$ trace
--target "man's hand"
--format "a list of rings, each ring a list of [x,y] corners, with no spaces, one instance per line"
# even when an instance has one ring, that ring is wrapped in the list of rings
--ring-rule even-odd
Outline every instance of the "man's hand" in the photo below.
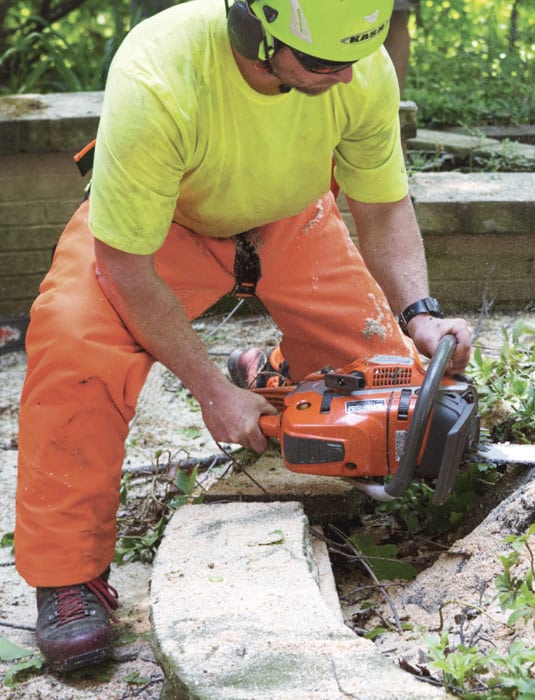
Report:
[[[155,271],[151,256],[134,255],[115,250],[96,239],[97,278],[104,293],[115,308],[132,335],[142,347],[178,377],[200,404],[206,426],[215,440],[221,442],[237,443],[260,453],[267,448],[267,440],[258,427],[261,414],[277,414],[276,410],[261,396],[234,386],[213,362],[198,335],[193,328],[178,298]]]
[[[261,415],[276,415],[278,411],[260,395],[246,389],[239,388],[224,379],[218,388],[213,391],[212,396],[201,404],[202,413],[205,424],[216,442],[235,443],[260,453],[264,452],[269,444],[259,427],[259,420]]]
[[[460,318],[446,319],[436,318],[425,314],[421,314],[414,317],[408,324],[408,331],[418,350],[428,357],[433,356],[442,337],[448,334],[453,334],[457,340],[457,344],[447,368],[446,372],[451,375],[463,372],[470,358],[471,346],[471,332],[465,320]]]

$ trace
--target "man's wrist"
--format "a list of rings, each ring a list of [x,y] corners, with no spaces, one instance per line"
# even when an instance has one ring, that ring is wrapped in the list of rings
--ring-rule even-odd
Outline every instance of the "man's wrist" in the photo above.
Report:
[[[399,316],[398,321],[403,333],[408,334],[408,324],[414,317],[422,314],[432,316],[438,318],[443,318],[444,316],[439,303],[434,297],[425,297],[409,305]]]

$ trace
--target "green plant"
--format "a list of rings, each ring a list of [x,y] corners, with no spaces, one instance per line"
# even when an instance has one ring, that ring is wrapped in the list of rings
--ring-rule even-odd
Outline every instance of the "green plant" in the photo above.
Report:
[[[96,0],[45,0],[16,0],[12,2],[0,4],[0,93],[7,94],[35,92],[41,93],[103,89],[109,66],[117,48],[129,30],[144,17],[173,4],[175,0],[111,0],[107,4]]]
[[[155,470],[147,493],[138,499],[127,512],[119,516],[119,532],[115,553],[115,563],[121,564],[127,561],[136,561],[149,562],[153,560],[163,536],[167,523],[174,512],[181,506],[201,503],[204,497],[202,491],[198,494],[198,467],[187,471],[178,468],[173,477],[170,464],[169,469],[160,472],[158,462],[161,455],[157,453]],[[131,474],[124,474],[121,484],[120,497],[122,505],[127,505],[133,490],[133,478]]]
[[[447,689],[465,699],[484,697],[489,700],[535,700],[535,648],[516,638],[504,653],[496,649],[480,649],[476,645],[466,646],[460,643],[456,648],[451,645],[448,632],[444,632],[438,639],[431,636],[426,637],[431,669],[441,672],[441,682]],[[502,610],[510,612],[508,623],[517,637],[521,632],[514,627],[521,620],[534,621],[535,601],[533,578],[535,573],[533,551],[529,540],[535,533],[535,525],[532,525],[524,535],[507,537],[505,541],[511,544],[513,550],[510,555],[499,557],[504,571],[495,580],[497,595]],[[511,572],[520,566],[521,552],[525,548],[528,553],[528,568],[520,574]]]
[[[398,560],[398,547],[394,544],[377,544],[370,536],[356,534],[347,539],[353,544],[358,552],[366,559],[366,561],[379,581],[384,580],[402,579],[409,580],[415,578],[417,573],[415,568],[411,564]]]
[[[535,17],[531,0],[516,2],[501,0],[425,0],[411,17],[410,27],[412,38],[410,64],[404,97],[415,101],[418,106],[420,124],[433,128],[464,123],[475,125],[486,124],[529,123],[535,109],[535,83],[533,79],[533,60],[535,52]]]
[[[535,442],[535,378],[535,326],[519,319],[510,329],[502,328],[503,342],[502,349],[497,357],[484,357],[479,347],[475,349],[467,371],[478,386],[479,406],[483,425],[490,431],[490,438],[495,441]]]
[[[433,489],[425,483],[415,482],[411,484],[405,493],[394,501],[377,504],[376,513],[394,515],[401,524],[410,532],[415,533],[423,531],[431,535],[440,535],[459,524],[462,519],[475,505],[489,487],[496,483],[500,476],[496,468],[492,465],[476,462],[468,462],[462,466],[458,475],[451,494],[445,503],[439,506],[434,505],[432,501],[434,493]]]
[[[524,535],[518,536],[514,535],[507,537],[505,541],[510,543],[513,551],[507,555],[499,557],[503,568],[503,573],[498,576],[495,583],[498,593],[498,597],[502,610],[513,610],[508,620],[508,624],[513,625],[520,619],[530,621],[535,629],[535,591],[534,586],[535,564],[534,553],[530,545],[530,539],[535,533],[535,524],[532,524]],[[527,550],[529,561],[529,566],[525,575],[519,575],[515,573],[521,565],[521,549]]]
[[[4,638],[0,638],[0,661],[14,662],[7,671],[4,678],[4,684],[11,688],[16,688],[21,680],[26,674],[40,671],[44,665],[44,661],[42,657],[31,650],[21,647]]]

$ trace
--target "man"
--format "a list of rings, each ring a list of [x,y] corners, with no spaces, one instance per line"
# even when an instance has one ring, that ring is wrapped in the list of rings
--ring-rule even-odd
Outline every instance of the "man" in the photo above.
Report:
[[[125,440],[138,396],[153,360],[159,360],[179,378],[200,404],[204,421],[215,440],[263,451],[268,443],[259,428],[259,416],[275,411],[261,396],[234,385],[211,360],[190,322],[224,295],[243,285],[263,300],[283,334],[281,349],[294,381],[328,364],[338,368],[357,357],[390,354],[417,356],[416,349],[431,356],[443,334],[454,333],[458,340],[449,371],[462,371],[469,357],[469,332],[463,320],[442,318],[437,303],[425,300],[429,291],[422,243],[410,201],[399,137],[397,83],[392,65],[382,47],[392,9],[391,0],[254,0],[232,4],[227,15],[219,0],[192,0],[140,23],[125,40],[110,70],[98,134],[91,195],[68,222],[35,304],[27,340],[28,372],[21,400],[16,550],[18,572],[37,590],[39,646],[54,671],[67,671],[106,658],[110,642],[110,619],[118,597],[106,579],[114,553],[116,517]],[[358,228],[360,254],[352,242],[330,191],[332,154],[336,176]],[[416,345],[401,332],[394,315],[405,311],[406,330]],[[259,279],[241,279],[241,263],[247,272],[256,267]]]
[[[393,62],[395,68],[401,95],[403,94],[409,63],[411,48],[411,38],[408,25],[410,10],[414,8],[417,0],[394,0],[394,10],[391,19],[387,36],[385,40],[384,44]]]

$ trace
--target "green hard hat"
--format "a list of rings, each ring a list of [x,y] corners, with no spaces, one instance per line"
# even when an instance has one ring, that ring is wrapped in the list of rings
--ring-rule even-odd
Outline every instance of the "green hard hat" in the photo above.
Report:
[[[271,35],[283,43],[297,50],[325,60],[339,62],[352,62],[366,57],[382,45],[386,37],[393,8],[393,0],[248,0],[249,8],[261,23],[267,35]]]

